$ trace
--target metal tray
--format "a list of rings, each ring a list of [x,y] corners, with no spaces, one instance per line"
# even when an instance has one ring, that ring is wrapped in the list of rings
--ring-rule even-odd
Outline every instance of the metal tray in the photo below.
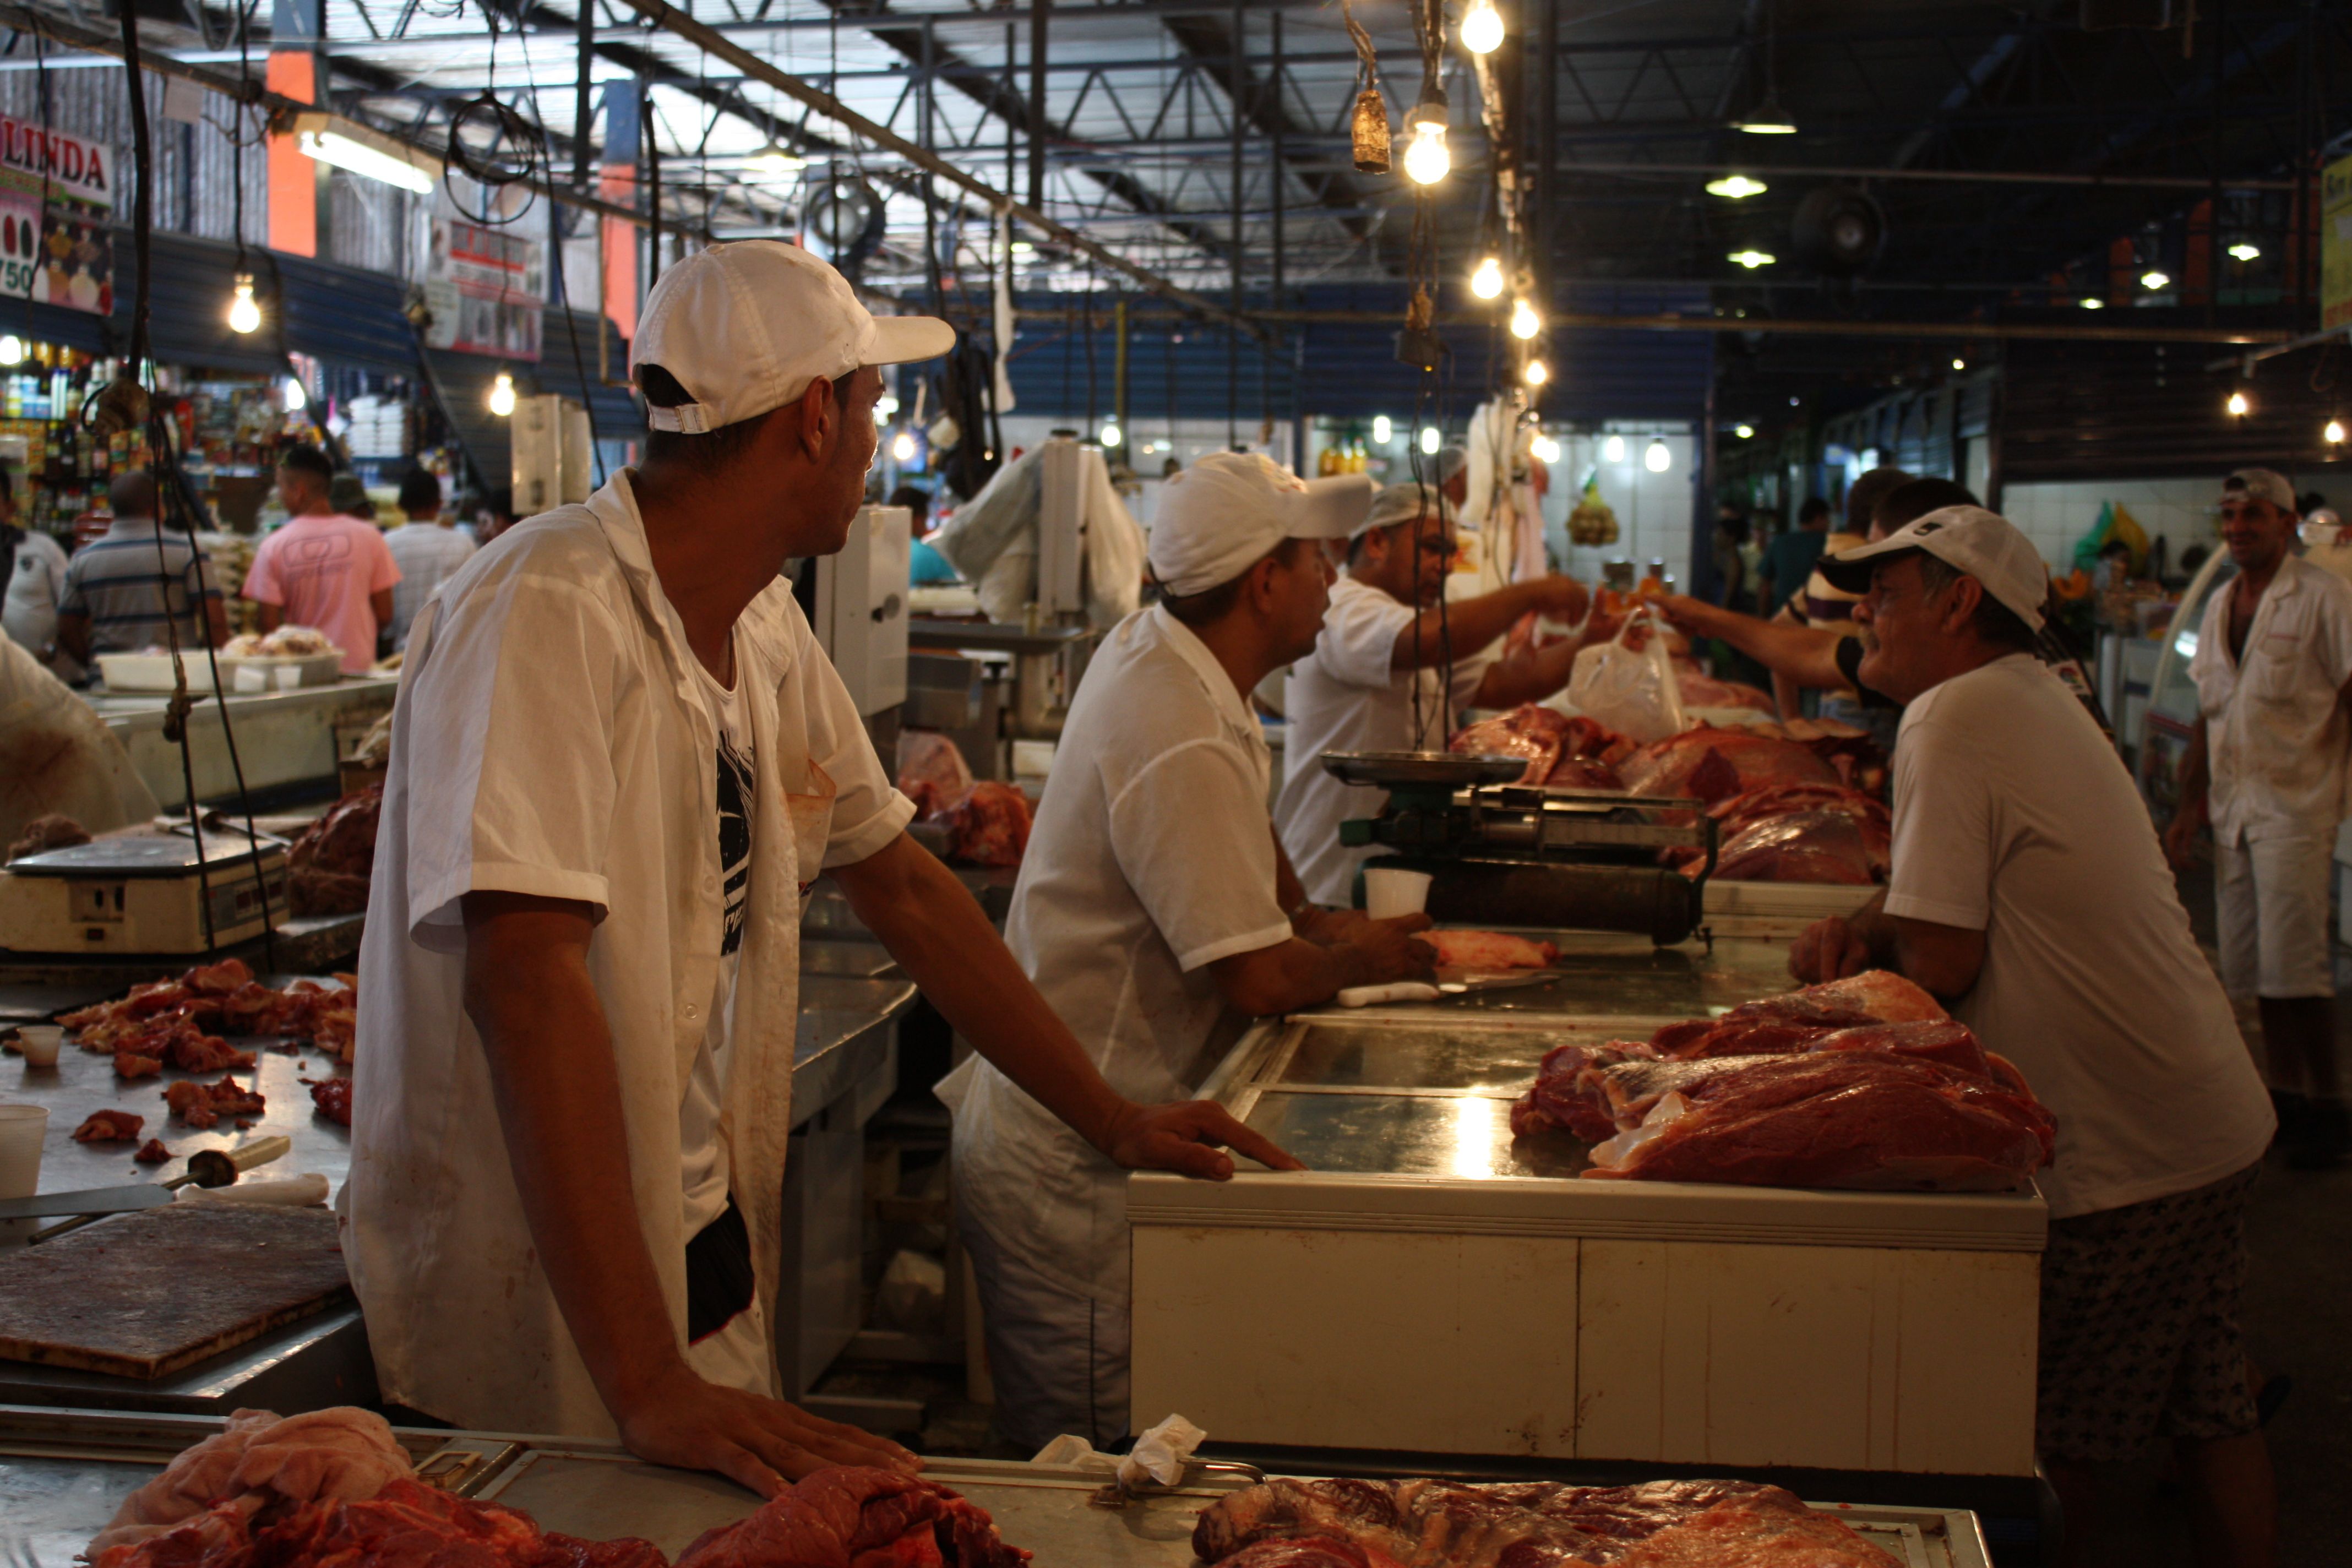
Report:
[[[1440,752],[1323,752],[1320,761],[1327,771],[1347,784],[1382,787],[1403,785],[1467,785],[1517,781],[1526,771],[1526,758],[1495,754],[1469,755]]]

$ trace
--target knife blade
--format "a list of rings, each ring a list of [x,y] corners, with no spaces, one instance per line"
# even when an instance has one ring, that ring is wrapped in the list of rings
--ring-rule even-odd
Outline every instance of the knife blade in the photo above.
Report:
[[[1511,989],[1545,984],[1560,977],[1559,972],[1548,969],[1503,971],[1441,968],[1437,972],[1437,987],[1441,993],[1451,995],[1486,991]]]
[[[0,1199],[0,1220],[80,1215],[106,1215],[135,1211],[168,1205],[173,1201],[173,1193],[158,1183],[142,1183],[111,1187],[42,1194],[26,1197]]]

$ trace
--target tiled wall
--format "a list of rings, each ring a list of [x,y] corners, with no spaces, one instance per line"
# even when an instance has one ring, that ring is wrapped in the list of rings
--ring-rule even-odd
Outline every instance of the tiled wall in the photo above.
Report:
[[[1615,464],[1606,460],[1605,435],[1572,434],[1559,436],[1562,460],[1551,466],[1552,486],[1544,504],[1548,537],[1565,571],[1589,583],[1596,581],[1606,559],[1631,559],[1639,571],[1659,557],[1677,588],[1687,591],[1691,584],[1691,552],[1694,502],[1691,465],[1696,456],[1696,439],[1685,432],[1662,433],[1672,460],[1664,473],[1649,472],[1643,461],[1653,434],[1630,427],[1623,435],[1623,457]],[[1601,497],[1613,510],[1621,528],[1618,543],[1603,547],[1569,547],[1565,532],[1565,521],[1577,503],[1586,474],[1595,474]]]
[[[2061,573],[2073,568],[2074,545],[2096,524],[2103,504],[2112,501],[2124,506],[2153,542],[2159,537],[2168,540],[2168,559],[2177,565],[2182,552],[2194,543],[2215,544],[2220,482],[2217,479],[2131,479],[2021,483],[2006,486],[2002,499],[2002,512],[2032,539],[2051,566]]]

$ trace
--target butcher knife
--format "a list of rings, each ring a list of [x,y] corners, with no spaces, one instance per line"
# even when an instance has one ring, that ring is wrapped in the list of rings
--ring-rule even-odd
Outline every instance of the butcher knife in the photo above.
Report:
[[[1507,990],[1546,984],[1560,977],[1559,972],[1548,969],[1517,969],[1501,970],[1440,967],[1436,972],[1438,991],[1448,995],[1497,990]]]
[[[290,1150],[290,1138],[272,1134],[227,1150],[200,1150],[189,1156],[187,1173],[161,1183],[142,1183],[114,1187],[39,1194],[0,1201],[0,1220],[63,1215],[78,1216],[35,1233],[28,1240],[44,1241],[112,1214],[142,1210],[172,1204],[176,1188],[193,1184],[208,1188],[234,1184],[240,1173],[276,1161]]]

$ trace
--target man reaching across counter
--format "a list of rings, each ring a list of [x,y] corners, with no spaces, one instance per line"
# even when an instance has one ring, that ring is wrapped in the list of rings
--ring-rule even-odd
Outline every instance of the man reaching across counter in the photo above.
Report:
[[[386,1400],[463,1426],[613,1436],[652,1461],[718,1470],[762,1493],[828,1462],[913,1467],[904,1449],[776,1401],[772,1332],[798,1005],[799,924],[808,887],[825,873],[957,1029],[1106,1164],[1229,1175],[1223,1143],[1265,1163],[1286,1158],[1213,1105],[1139,1104],[1112,1089],[1029,983],[956,878],[902,833],[913,806],[892,789],[852,703],[778,574],[785,561],[843,549],[876,447],[877,367],[944,353],[953,333],[936,320],[872,318],[836,272],[795,246],[752,240],[711,247],[663,272],[633,343],[633,374],[649,401],[647,458],[582,503],[528,520],[478,553],[417,615],[404,668],[363,952],[346,1249]]]
[[[1385,792],[1340,783],[1319,762],[1325,751],[1444,751],[1454,714],[1465,708],[1505,709],[1548,696],[1567,684],[1579,645],[1572,640],[1490,653],[1523,617],[1538,613],[1570,624],[1583,619],[1589,600],[1583,585],[1566,576],[1546,575],[1475,597],[1441,603],[1457,545],[1453,507],[1429,487],[1409,481],[1385,487],[1348,538],[1346,571],[1334,586],[1312,652],[1292,667],[1286,707],[1289,721],[1285,783],[1275,810],[1282,843],[1309,897],[1326,905],[1351,902],[1353,876],[1372,850],[1343,847],[1338,838],[1341,820],[1377,814]]]
[[[1421,915],[1382,921],[1309,904],[1275,837],[1267,809],[1272,760],[1247,697],[1269,673],[1307,655],[1323,623],[1330,569],[1319,541],[1346,537],[1364,515],[1371,486],[1362,475],[1299,481],[1258,454],[1211,454],[1166,483],[1150,541],[1150,563],[1165,597],[1108,633],[1072,705],[1012,901],[1006,939],[1055,1011],[1079,1035],[1113,1089],[1141,1104],[1185,1100],[1239,1034],[1244,1020],[1328,1002],[1340,988],[1425,975],[1434,954],[1409,935],[1430,923]],[[1128,1426],[1129,1242],[1123,1174],[995,1064],[969,1063],[940,1086],[953,1110],[956,1210],[981,1296],[1001,1436],[1031,1447],[1067,1431],[1108,1447]]]
[[[2274,1122],[2225,995],[2199,952],[2136,785],[2091,715],[2033,652],[2047,574],[2032,544],[2003,518],[1970,506],[1934,511],[1878,542],[1822,561],[1832,584],[1860,594],[1861,683],[1906,706],[1895,761],[1892,867],[1886,889],[1856,917],[1819,921],[1792,947],[1791,972],[1809,983],[1887,967],[1944,998],[1986,1046],[2014,1061],[2058,1121],[2055,1163],[2038,1178],[2052,1215],[2042,1268],[2037,1449],[2067,1511],[2068,1562],[2084,1562],[2098,1535],[2095,1466],[2129,1458],[2158,1435],[2174,1438],[2188,1484],[2200,1563],[2263,1568],[2274,1558],[2274,1486],[2250,1388],[2239,1318],[2246,1267],[2244,1210]]]

